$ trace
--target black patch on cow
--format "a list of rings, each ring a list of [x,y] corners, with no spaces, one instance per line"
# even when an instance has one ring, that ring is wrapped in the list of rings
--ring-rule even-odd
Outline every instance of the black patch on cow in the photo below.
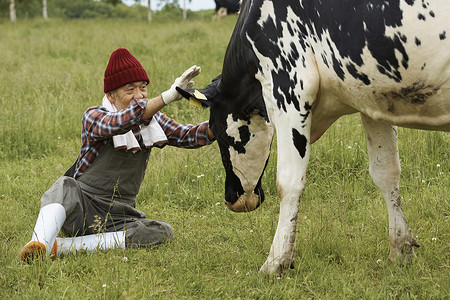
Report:
[[[370,83],[370,81],[367,75],[363,73],[359,73],[355,67],[354,64],[350,64],[350,63],[346,65],[346,67],[348,71],[353,77],[362,81],[365,85],[369,85]]]
[[[244,190],[241,183],[239,178],[234,174],[232,164],[230,160],[229,153],[228,151],[222,151],[222,148],[219,149],[222,155],[222,161],[226,172],[225,185],[225,201],[234,204],[238,200],[239,196],[243,194]]]
[[[405,0],[405,1],[408,5],[413,6],[415,1],[413,0]]]
[[[415,43],[417,46],[421,46],[421,42],[416,36],[415,38]]]
[[[304,106],[305,110],[309,111],[313,108],[312,107],[308,101],[306,101]]]
[[[424,15],[419,13],[418,15],[418,19],[424,21],[426,21],[426,19]]]
[[[300,104],[297,96],[294,91],[294,87],[296,83],[296,77],[291,78],[289,73],[287,73],[282,70],[278,72],[273,71],[272,74],[273,81],[277,84],[273,92],[274,96],[277,101],[278,108],[287,111],[286,105],[293,104],[297,111],[300,111]]]
[[[306,111],[306,113],[304,114],[300,113],[300,115],[302,118],[301,123],[304,124],[305,124],[305,123],[307,119],[310,114],[312,106],[310,105],[308,101],[306,101],[304,107],[304,108]],[[303,128],[306,126],[304,125],[301,127]]]
[[[249,129],[250,128],[246,125],[242,126],[241,126],[237,129],[239,130],[239,134],[241,142],[244,146],[250,141],[250,137],[251,135]]]
[[[342,68],[342,64],[341,63],[336,57],[333,53],[332,55],[332,60],[333,68],[337,76],[343,81],[345,80],[345,74]]]
[[[446,39],[446,31],[444,31],[440,34],[439,35],[440,40],[442,40]]]
[[[292,132],[293,142],[301,157],[304,158],[306,154],[307,138],[303,135],[298,132],[294,127],[292,130]]]
[[[407,41],[407,37],[403,34],[399,32],[398,33],[397,32],[398,36],[403,43],[406,43]]]
[[[321,55],[323,61],[327,68],[329,68],[329,65],[325,54],[323,52]]]
[[[434,18],[435,16],[434,12],[432,11],[429,12],[430,16]]]
[[[236,141],[234,137],[228,136],[227,134],[223,134],[221,138],[222,138],[226,145],[231,147],[240,154],[245,154],[246,152],[245,147],[250,140],[251,134],[247,125],[243,125],[245,126],[241,126],[238,128],[239,134],[239,141]]]

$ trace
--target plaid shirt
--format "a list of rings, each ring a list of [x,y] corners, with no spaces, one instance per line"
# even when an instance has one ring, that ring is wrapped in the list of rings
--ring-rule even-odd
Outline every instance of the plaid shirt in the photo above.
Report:
[[[87,109],[82,118],[81,148],[75,167],[74,178],[78,178],[91,165],[102,149],[114,135],[123,134],[132,130],[141,147],[144,148],[139,126],[141,124],[147,124],[150,122],[140,119],[143,113],[148,99],[140,99],[123,110],[116,112],[110,112],[105,107],[99,106],[91,107]],[[196,148],[213,143],[208,138],[208,132],[207,130],[210,122],[206,121],[197,125],[185,124],[181,124],[171,119],[161,112],[157,112],[154,116],[156,120],[162,128],[168,140],[168,145],[186,148]]]

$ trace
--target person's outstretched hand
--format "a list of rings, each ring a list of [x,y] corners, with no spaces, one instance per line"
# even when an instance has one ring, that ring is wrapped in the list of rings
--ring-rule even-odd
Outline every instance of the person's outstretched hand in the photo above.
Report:
[[[184,89],[193,87],[194,82],[191,80],[201,72],[201,67],[194,65],[188,69],[179,77],[175,80],[170,89],[162,93],[161,95],[163,102],[167,105],[175,101],[182,99],[182,95],[177,92],[176,87]]]

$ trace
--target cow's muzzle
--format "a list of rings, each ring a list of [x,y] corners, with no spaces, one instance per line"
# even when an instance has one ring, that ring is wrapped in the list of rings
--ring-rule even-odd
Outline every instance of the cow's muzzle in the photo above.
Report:
[[[225,203],[228,208],[229,209],[234,212],[249,212],[255,210],[260,204],[260,199],[259,195],[256,194],[252,192],[253,193],[245,193],[239,197],[237,201],[235,203],[231,203],[226,201]]]

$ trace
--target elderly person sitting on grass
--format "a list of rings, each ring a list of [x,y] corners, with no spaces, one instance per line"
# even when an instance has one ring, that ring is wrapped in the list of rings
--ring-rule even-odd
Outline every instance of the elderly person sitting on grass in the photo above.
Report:
[[[196,125],[182,125],[158,111],[164,106],[181,99],[181,95],[176,91],[176,87],[187,88],[193,85],[192,79],[200,73],[200,67],[194,66],[185,71],[174,83],[169,90],[152,99],[147,98],[148,75],[138,60],[127,49],[121,48],[112,53],[105,71],[104,82],[104,96],[102,105],[88,108],[82,118],[81,148],[75,164],[45,192],[41,199],[41,207],[30,242],[25,245],[21,252],[21,259],[27,263],[34,258],[52,256],[74,250],[93,251],[97,249],[147,247],[159,244],[166,240],[173,238],[173,231],[170,225],[163,221],[147,219],[144,213],[136,209],[136,198],[143,180],[152,146],[161,147],[166,144],[184,148],[196,148],[211,144],[214,138],[207,121]],[[71,238],[60,238],[56,235],[61,230]]]

